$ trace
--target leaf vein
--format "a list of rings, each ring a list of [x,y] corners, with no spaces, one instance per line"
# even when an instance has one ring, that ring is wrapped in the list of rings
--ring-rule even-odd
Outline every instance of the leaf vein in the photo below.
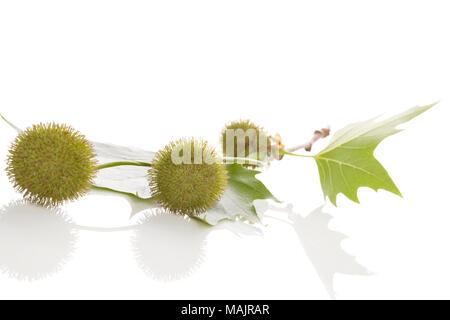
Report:
[[[375,174],[367,170],[360,167],[358,167],[349,163],[343,162],[335,159],[323,157],[318,157],[327,161],[329,161],[334,162],[344,166],[347,166],[353,168],[353,169],[361,171],[376,178],[381,181],[384,181]],[[330,171],[331,173],[331,170]]]

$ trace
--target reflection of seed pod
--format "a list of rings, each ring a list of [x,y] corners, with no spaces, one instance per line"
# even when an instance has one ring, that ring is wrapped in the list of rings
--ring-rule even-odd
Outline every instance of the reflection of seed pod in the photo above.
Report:
[[[194,215],[200,214],[215,206],[222,196],[227,185],[228,177],[227,172],[225,167],[214,151],[206,142],[196,140],[192,139],[183,139],[170,143],[163,149],[156,154],[152,163],[152,167],[149,171],[149,181],[152,194],[159,202],[162,207],[174,213]],[[177,163],[173,161],[173,151],[177,156],[184,157],[188,152],[190,153],[185,162]],[[201,155],[204,161],[200,158],[200,164],[196,156]]]
[[[250,158],[254,160],[265,161],[269,158],[271,151],[271,140],[262,127],[260,127],[248,120],[240,120],[229,123],[223,130],[221,139],[223,154],[226,157]],[[245,164],[243,166],[249,166],[251,165]],[[242,138],[238,137],[243,134]],[[245,144],[240,146],[239,144]]]
[[[76,230],[73,229],[68,218],[62,212],[55,208],[51,209],[45,208],[28,203],[25,200],[12,204],[0,210],[0,270],[12,277],[21,280],[27,280],[29,281],[38,280],[57,273],[68,260],[74,251],[77,238]]]
[[[25,198],[44,206],[53,206],[61,204],[68,200],[75,200],[89,191],[97,172],[97,163],[92,145],[85,137],[69,126],[57,124],[39,124],[27,129],[19,134],[10,148],[7,163],[7,175],[14,186],[19,192],[23,193]]]
[[[167,281],[182,279],[190,275],[199,267],[203,260],[207,235],[212,229],[194,220],[185,218],[184,216],[165,214],[162,212],[154,214],[147,214],[136,229],[135,235],[132,240],[132,244],[138,263],[142,269],[152,277],[158,280]]]

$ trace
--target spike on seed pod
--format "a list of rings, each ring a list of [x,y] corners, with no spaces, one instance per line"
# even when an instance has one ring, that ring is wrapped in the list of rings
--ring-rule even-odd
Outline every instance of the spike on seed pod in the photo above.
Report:
[[[174,213],[181,214],[198,215],[214,207],[222,197],[228,182],[228,176],[226,168],[212,147],[209,146],[205,141],[190,138],[188,139],[181,139],[169,144],[155,155],[149,174],[149,183],[152,194],[158,201],[162,207]]]
[[[41,205],[50,207],[60,205],[66,201],[78,199],[90,190],[97,172],[97,159],[92,144],[82,135],[69,126],[54,123],[44,124],[33,125],[33,126],[19,133],[11,146],[8,154],[6,171],[9,179],[17,191],[23,193],[24,198]]]
[[[234,121],[224,127],[221,137],[222,150],[225,157],[242,158],[247,158],[262,161],[266,161],[269,159],[271,152],[271,140],[263,128],[255,124],[249,120],[240,120],[238,121]],[[256,165],[244,163],[244,167],[254,167]],[[244,146],[239,146],[239,143],[244,143]],[[242,138],[238,137],[243,134]]]

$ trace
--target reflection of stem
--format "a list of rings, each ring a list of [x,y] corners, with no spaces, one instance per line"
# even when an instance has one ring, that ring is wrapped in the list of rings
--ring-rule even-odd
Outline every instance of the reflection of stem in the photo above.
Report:
[[[116,232],[136,230],[139,226],[140,225],[132,225],[120,227],[95,227],[72,224],[73,228],[77,230],[85,231],[100,232]]]
[[[115,167],[120,166],[138,166],[149,167],[153,166],[151,164],[146,162],[132,161],[120,161],[118,162],[113,162],[102,164],[96,167],[99,169],[99,170],[107,168]]]
[[[83,225],[79,225],[74,223],[71,223],[71,225],[74,229],[82,231],[101,232],[101,233],[118,232],[124,232],[129,231],[138,230],[142,225],[138,223],[136,224],[117,227],[96,227]],[[212,225],[200,218],[195,216],[189,216],[189,218],[195,221],[202,223],[201,226],[211,227],[215,227]]]
[[[153,198],[142,198],[140,197],[136,194],[126,192],[104,187],[93,185],[91,188],[91,189],[96,190],[109,192],[116,193],[131,197],[138,200],[142,201],[146,201],[153,202],[156,200]]]

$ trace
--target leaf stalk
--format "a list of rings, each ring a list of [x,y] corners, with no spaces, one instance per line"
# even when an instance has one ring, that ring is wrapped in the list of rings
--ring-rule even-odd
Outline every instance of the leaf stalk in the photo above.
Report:
[[[117,162],[113,162],[102,164],[98,166],[97,167],[98,170],[115,167],[122,166],[134,166],[149,167],[153,166],[151,164],[146,162],[132,161],[119,161]]]

